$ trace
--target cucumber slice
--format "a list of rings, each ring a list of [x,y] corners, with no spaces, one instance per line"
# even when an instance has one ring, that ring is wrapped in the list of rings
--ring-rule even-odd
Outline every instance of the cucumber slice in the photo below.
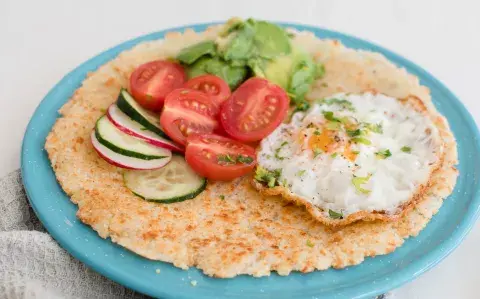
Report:
[[[136,158],[125,156],[115,152],[106,147],[99,142],[95,135],[95,132],[92,132],[91,137],[92,145],[99,155],[101,157],[106,161],[111,164],[115,166],[128,169],[132,169],[143,170],[161,168],[169,162],[171,157],[167,158],[151,160],[144,160]]]
[[[151,145],[140,139],[138,139],[127,134],[118,129],[106,116],[102,116],[97,122],[95,128],[95,135],[99,142],[111,150],[122,155],[141,159],[145,160],[149,160],[167,158],[171,156],[171,152],[169,150]]]
[[[117,105],[113,104],[108,108],[107,115],[108,119],[119,129],[123,132],[127,134],[141,139],[155,146],[161,147],[173,151],[184,152],[184,148],[171,141],[164,138],[155,133],[145,129],[142,125],[132,119],[120,110]]]
[[[118,108],[132,119],[144,126],[146,129],[151,131],[161,136],[161,137],[171,140],[163,131],[160,125],[160,117],[156,114],[149,111],[140,106],[135,100],[128,92],[126,89],[122,89],[119,95],[117,100],[117,104]]]
[[[159,169],[146,171],[126,171],[124,174],[124,180],[126,187],[132,191],[136,195],[148,201],[153,201],[163,203],[172,203],[192,199],[203,191],[206,187],[207,182],[206,179],[199,176],[193,171],[182,156],[174,155],[169,163],[164,167]]]

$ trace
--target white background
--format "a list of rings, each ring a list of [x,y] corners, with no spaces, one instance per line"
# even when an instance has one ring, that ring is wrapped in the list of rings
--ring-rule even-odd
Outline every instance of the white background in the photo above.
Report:
[[[281,21],[305,23],[348,33],[380,44],[416,62],[442,81],[461,99],[480,124],[480,109],[478,87],[480,83],[480,8],[477,0],[435,1],[415,0],[341,1],[287,0],[265,1],[259,0],[209,1],[205,0],[135,1],[64,1],[58,0],[30,1],[0,0],[0,177],[18,168],[21,142],[26,125],[35,108],[50,88],[68,72],[87,59],[112,46],[136,36],[178,25],[224,20],[232,16],[250,17]],[[480,228],[478,224],[461,246],[449,257],[432,270],[395,292],[397,298],[455,298],[472,299],[480,297],[476,289],[480,286],[480,276],[477,270],[480,266]]]

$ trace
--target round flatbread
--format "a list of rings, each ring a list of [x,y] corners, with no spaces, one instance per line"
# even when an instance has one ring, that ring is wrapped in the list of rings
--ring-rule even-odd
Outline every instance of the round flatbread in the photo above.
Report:
[[[403,243],[405,238],[417,235],[441,206],[443,199],[451,193],[458,173],[454,166],[457,162],[456,143],[445,119],[437,113],[431,101],[428,88],[420,85],[418,79],[392,64],[380,54],[349,49],[337,41],[319,39],[309,32],[298,33],[293,41],[307,50],[318,61],[325,65],[326,75],[315,83],[308,98],[320,98],[340,92],[360,92],[370,89],[398,98],[414,96],[420,99],[435,117],[435,122],[442,134],[445,146],[445,158],[441,168],[432,177],[432,183],[414,209],[410,209],[395,222],[357,222],[342,228],[331,228],[320,223],[302,206],[298,206],[277,196],[262,195],[252,187],[248,176],[231,182],[209,183],[207,189],[194,199],[174,204],[158,204],[145,201],[133,195],[123,184],[122,169],[112,166],[100,158],[91,145],[89,137],[96,121],[116,99],[121,87],[127,87],[129,75],[138,65],[152,60],[173,57],[183,48],[205,39],[215,39],[220,28],[216,25],[199,34],[187,29],[184,33],[172,32],[163,40],[142,43],[123,53],[88,76],[81,86],[60,110],[61,115],[47,138],[45,146],[57,178],[63,189],[78,207],[78,218],[97,231],[100,236],[111,240],[146,258],[168,262],[185,269],[193,265],[201,269],[208,275],[225,278],[243,274],[258,276],[269,275],[272,270],[284,276],[293,271],[308,272],[332,267],[339,268],[360,263],[365,257],[390,253]]]

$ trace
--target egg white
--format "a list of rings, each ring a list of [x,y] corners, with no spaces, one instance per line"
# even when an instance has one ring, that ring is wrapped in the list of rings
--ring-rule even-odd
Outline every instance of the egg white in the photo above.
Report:
[[[360,211],[384,211],[392,214],[404,203],[413,197],[420,186],[426,184],[442,153],[442,142],[438,130],[426,114],[416,110],[410,103],[380,94],[364,93],[366,94],[337,94],[312,106],[308,111],[295,113],[289,124],[283,124],[262,141],[257,154],[258,165],[270,171],[281,170],[278,184],[288,189],[293,194],[321,208],[327,214],[331,211],[345,216]],[[335,131],[334,140],[320,151],[313,150],[309,142],[313,135],[319,135],[331,121],[325,118],[325,111],[331,111],[336,119],[349,119],[359,127],[364,128],[367,124],[381,126],[381,133],[363,129],[361,137],[371,144],[352,141],[356,137],[351,137],[342,123]],[[329,99],[345,100],[351,103],[347,106],[328,102]],[[359,178],[362,183],[355,186],[353,178]],[[391,156],[380,155],[388,150]]]

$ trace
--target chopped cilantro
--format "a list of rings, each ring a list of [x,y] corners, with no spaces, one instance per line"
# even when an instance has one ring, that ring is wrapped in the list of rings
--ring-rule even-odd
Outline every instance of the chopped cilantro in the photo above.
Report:
[[[322,134],[321,133],[318,129],[314,131],[313,134],[318,136],[318,135]]]
[[[359,151],[352,151],[353,154],[358,155],[359,153]]]
[[[405,146],[404,145],[401,149],[401,151],[407,153],[411,153],[411,147]]]
[[[281,174],[281,169],[277,169],[272,171],[266,169],[260,166],[258,166],[255,172],[255,176],[254,179],[260,182],[268,184],[266,185],[271,188],[277,186],[275,185],[279,185],[278,179],[280,178]]]
[[[381,150],[375,153],[376,156],[381,159],[385,159],[391,156],[392,155],[389,149],[384,149],[386,150]]]
[[[279,155],[279,154],[281,150],[283,147],[284,146],[288,144],[287,140],[286,142],[285,140],[280,146],[280,147],[275,150],[275,158],[279,160],[283,160],[286,158]]]
[[[313,151],[314,157],[315,158],[323,152],[320,148],[315,147],[314,149],[313,147]]]
[[[252,163],[254,159],[252,157],[246,156],[238,155],[236,161],[237,159],[237,162],[244,164],[250,164]]]
[[[294,112],[305,111],[309,109],[310,107],[310,103],[305,100],[301,101],[298,101],[296,104]],[[289,97],[294,97],[294,95],[290,95],[289,93]]]
[[[275,150],[275,158],[282,161],[283,159],[284,161],[285,157],[279,155],[279,150],[280,152],[281,148],[279,148]]]
[[[326,124],[326,128],[333,131],[337,131],[340,130],[340,123],[336,122],[330,122]]]
[[[370,140],[367,139],[362,137],[354,137],[356,138],[352,138],[352,141],[356,143],[360,143],[362,144],[369,145],[371,144]]]
[[[312,248],[313,246],[314,248],[314,244],[308,239],[306,242],[306,244],[307,246]]]
[[[336,152],[331,155],[332,158],[336,158],[338,156],[338,152],[337,154]]]
[[[220,195],[219,197],[222,201],[223,199],[224,201],[225,197],[224,195]]]
[[[330,218],[335,219],[343,219],[343,214],[341,212],[339,213],[330,209],[329,210],[329,214]]]
[[[218,162],[222,162],[226,164],[234,164],[236,163],[234,159],[228,154],[224,154],[226,155],[218,155],[217,160]]]
[[[325,99],[321,100],[321,103],[324,103],[328,105],[338,105],[343,109],[350,111],[355,111],[355,109],[351,102],[347,100],[343,99],[333,98],[329,98],[331,99]]]
[[[381,123],[376,124],[366,123],[364,125],[367,129],[367,130],[371,131],[375,133],[382,134],[383,132],[383,127]]]
[[[361,187],[362,184],[366,184],[369,180],[371,176],[370,173],[368,176],[364,177],[359,177],[354,175],[352,179],[352,184],[355,186],[356,190],[357,191],[364,194],[368,194],[372,191],[370,190],[368,190]]]
[[[346,132],[348,136],[353,137],[360,136],[362,133],[360,129],[352,130],[348,130],[347,128]]]
[[[334,113],[331,111],[323,111],[323,115],[325,119],[329,121],[334,122],[340,123],[341,121],[341,120],[335,117],[334,118]]]
[[[305,174],[306,170],[301,170],[297,172],[297,176],[303,176]]]

